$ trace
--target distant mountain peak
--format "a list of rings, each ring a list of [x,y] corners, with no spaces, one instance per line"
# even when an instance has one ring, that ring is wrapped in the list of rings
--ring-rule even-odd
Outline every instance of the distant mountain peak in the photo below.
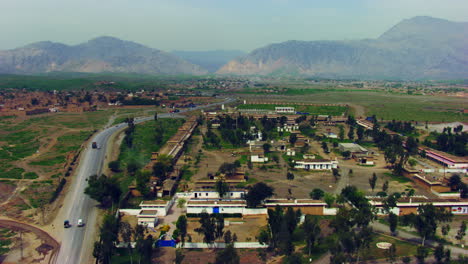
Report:
[[[157,49],[150,48],[134,42],[122,40],[114,37],[106,36],[102,36],[74,46],[69,46],[64,44],[47,41],[34,43],[21,48],[5,51],[0,51],[0,73],[40,73],[53,71],[78,72],[116,72],[154,74],[205,74],[207,71],[196,65],[192,64],[173,55]]]
[[[463,78],[468,76],[468,22],[452,22],[447,20],[425,16],[420,16],[403,20],[388,30],[377,39],[338,41],[289,41],[267,45],[261,48],[256,49],[245,56],[231,61],[222,67],[217,73],[222,74],[259,75],[298,75],[331,78],[393,79],[446,79]]]

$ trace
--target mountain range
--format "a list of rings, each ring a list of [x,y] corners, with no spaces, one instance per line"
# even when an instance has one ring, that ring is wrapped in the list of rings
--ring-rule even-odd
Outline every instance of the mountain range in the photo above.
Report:
[[[211,73],[213,73],[220,69],[224,65],[230,61],[242,56],[246,55],[246,53],[242,51],[236,50],[223,50],[201,51],[186,51],[176,50],[171,53],[191,63],[198,65],[207,70]]]
[[[48,41],[35,43],[16,49],[4,51],[0,51],[0,73],[30,74],[50,72],[84,72],[95,73],[100,72],[158,74],[188,74],[192,75],[205,74],[208,72],[201,67],[188,62],[172,54],[156,49],[150,48],[134,42],[126,41],[111,37],[98,37],[87,42],[73,46]]]
[[[264,75],[287,76],[295,75],[331,78],[394,79],[449,79],[466,78],[468,74],[468,22],[456,22],[430,17],[416,17],[401,21],[376,39],[338,41],[289,41],[268,45],[246,54],[240,51],[174,51],[170,53],[144,46],[140,44],[111,37],[99,37],[84,43],[72,46],[48,41],[35,43],[11,50],[0,51],[0,73],[31,74],[54,72],[98,72],[157,74],[181,74],[198,75],[213,72],[230,75]]]
[[[386,78],[409,79],[443,79],[466,78],[468,74],[468,22],[455,22],[429,17],[415,17],[400,22],[376,39],[344,41],[290,41],[266,46],[255,50],[245,56],[230,62],[217,71],[218,74],[263,75],[300,75],[333,78],[362,78],[379,79]]]

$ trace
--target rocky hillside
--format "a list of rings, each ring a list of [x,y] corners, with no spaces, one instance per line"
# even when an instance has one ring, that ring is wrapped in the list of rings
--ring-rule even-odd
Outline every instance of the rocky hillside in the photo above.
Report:
[[[48,42],[40,42],[32,44],[16,49],[4,51],[0,51],[0,73],[14,73],[19,74],[26,73],[65,72],[87,72],[91,73],[108,72],[119,72],[153,74],[205,74],[207,71],[172,54],[144,46],[140,44],[111,37],[100,37],[78,45],[70,46],[58,43]]]
[[[241,58],[231,61],[220,69],[217,73],[222,74],[232,74],[249,75],[253,74],[268,75],[301,75],[334,78],[369,78],[373,79],[390,78],[413,79],[443,79],[466,78],[468,74],[468,23],[454,22],[428,17],[416,17],[402,21],[376,39],[349,41],[291,41],[270,45],[260,48]]]

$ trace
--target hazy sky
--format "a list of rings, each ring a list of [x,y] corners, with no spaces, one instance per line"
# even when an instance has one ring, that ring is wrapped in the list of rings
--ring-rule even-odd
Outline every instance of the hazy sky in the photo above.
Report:
[[[315,40],[376,38],[386,30],[403,19],[421,15],[427,15],[457,21],[468,21],[468,0],[0,0],[0,49],[10,49],[37,41],[48,40],[70,44],[77,44],[98,36],[112,36],[141,43],[151,47],[169,51],[176,49],[187,50],[235,49],[249,51],[271,43],[292,40]]]

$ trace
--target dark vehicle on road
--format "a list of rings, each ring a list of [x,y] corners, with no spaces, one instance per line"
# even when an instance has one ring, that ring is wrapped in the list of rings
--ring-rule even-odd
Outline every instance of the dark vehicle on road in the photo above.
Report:
[[[69,220],[65,220],[64,223],[64,228],[68,228],[71,227]]]
[[[97,142],[92,142],[92,147],[93,149],[97,149],[98,147]]]

